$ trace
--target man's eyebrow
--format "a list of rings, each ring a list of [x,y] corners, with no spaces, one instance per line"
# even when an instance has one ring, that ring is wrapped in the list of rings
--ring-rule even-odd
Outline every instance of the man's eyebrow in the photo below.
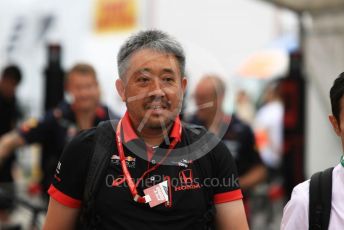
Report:
[[[151,69],[147,68],[142,68],[140,69],[139,69],[135,72],[139,73],[143,73],[146,72],[150,73],[151,71]]]
[[[136,70],[133,74],[137,76],[137,75],[151,73],[151,70],[148,68],[143,68]]]

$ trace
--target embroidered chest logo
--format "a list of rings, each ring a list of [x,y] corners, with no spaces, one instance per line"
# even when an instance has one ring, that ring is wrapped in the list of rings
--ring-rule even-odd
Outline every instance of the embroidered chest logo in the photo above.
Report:
[[[193,173],[191,169],[186,169],[188,170],[183,170],[179,172],[179,176],[180,180],[182,183],[183,184],[192,184],[193,180]]]
[[[186,169],[179,172],[179,174],[180,186],[175,186],[175,191],[182,191],[189,190],[200,189],[201,187],[197,180],[196,179],[198,178],[194,178],[192,169]]]
[[[135,168],[136,164],[136,158],[129,156],[128,156],[124,159],[126,160],[126,164],[128,168]],[[120,165],[120,157],[117,155],[112,155],[111,158],[111,163],[116,165]]]
[[[180,167],[184,167],[187,168],[189,164],[192,164],[192,160],[183,159],[179,161],[171,161],[172,164],[177,165]]]

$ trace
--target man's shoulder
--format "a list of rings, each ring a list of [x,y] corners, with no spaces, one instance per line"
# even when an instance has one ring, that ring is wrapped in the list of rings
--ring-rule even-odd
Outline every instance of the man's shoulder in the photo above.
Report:
[[[220,139],[216,137],[216,135],[210,132],[203,126],[197,124],[191,123],[183,123],[183,128],[185,132],[185,136],[192,142],[198,141],[201,140],[208,141],[212,139],[215,139],[220,140]]]
[[[94,127],[89,129],[83,130],[82,130],[75,136],[74,141],[81,142],[93,142],[94,140],[94,139],[96,132],[97,127]]]
[[[283,213],[281,224],[281,229],[283,230],[306,229],[308,229],[308,216],[309,194],[309,185],[310,179],[301,183],[294,187],[291,198],[284,208]]]
[[[206,131],[206,128],[203,126],[197,123],[183,122],[183,128],[184,128],[188,130],[201,130]]]
[[[203,126],[191,123],[183,123],[183,137],[186,142],[189,146],[188,147],[191,152],[196,152],[201,155],[204,155],[209,156],[208,152],[209,153],[213,153],[215,149],[218,149],[220,145],[221,147],[223,144],[221,140],[221,139],[211,132],[210,132],[204,127]]]
[[[64,169],[70,173],[74,170],[85,169],[88,167],[90,159],[93,154],[95,145],[94,146],[95,140],[95,127],[90,129],[81,131],[66,145],[60,158],[59,162],[64,165]]]
[[[292,194],[292,199],[296,199],[300,201],[302,201],[308,203],[309,197],[309,192],[310,180],[307,180],[303,182],[294,187]]]
[[[96,127],[93,127],[93,128],[85,130],[80,131],[71,141],[69,144],[70,147],[80,149],[84,149],[89,150],[93,148],[95,141],[95,139]]]
[[[294,205],[308,207],[309,199],[309,188],[310,180],[307,180],[295,186],[291,195],[290,202],[292,202]]]

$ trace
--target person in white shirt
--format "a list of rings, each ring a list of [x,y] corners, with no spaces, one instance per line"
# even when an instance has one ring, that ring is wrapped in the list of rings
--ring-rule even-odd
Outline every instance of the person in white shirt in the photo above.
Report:
[[[257,139],[257,146],[261,155],[262,159],[264,163],[269,169],[274,170],[278,170],[280,167],[282,159],[283,133],[283,123],[284,109],[282,101],[280,97],[279,89],[277,83],[272,83],[268,85],[264,91],[263,98],[264,103],[258,110],[255,118],[254,125],[255,134]]]
[[[283,212],[283,216],[281,224],[281,230],[309,229],[309,190],[310,180],[308,180],[296,186],[293,190],[291,198],[285,207]],[[344,182],[344,155],[342,155],[340,163],[335,167],[332,173],[332,196],[329,229],[344,229],[344,204],[343,200]],[[344,73],[343,71],[335,81],[330,91],[332,113],[329,117],[329,119],[337,136],[341,139],[343,151],[344,153],[344,78]]]

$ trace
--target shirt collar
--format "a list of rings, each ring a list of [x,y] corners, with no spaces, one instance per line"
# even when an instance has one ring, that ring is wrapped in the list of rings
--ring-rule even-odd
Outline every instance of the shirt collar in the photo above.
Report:
[[[128,112],[126,112],[122,119],[122,125],[124,141],[126,143],[134,140],[139,139],[131,124],[131,123]],[[179,116],[177,116],[175,120],[169,135],[171,139],[172,138],[176,139],[179,141],[181,141],[181,135],[182,127],[181,122]]]

